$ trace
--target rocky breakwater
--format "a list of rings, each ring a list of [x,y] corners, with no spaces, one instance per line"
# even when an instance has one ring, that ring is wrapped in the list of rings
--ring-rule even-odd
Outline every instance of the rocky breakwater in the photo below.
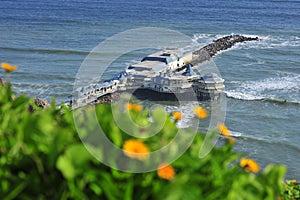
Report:
[[[196,62],[199,63],[199,62],[203,62],[209,60],[219,52],[223,50],[229,49],[237,43],[242,43],[248,41],[257,41],[260,39],[257,37],[248,37],[240,35],[230,35],[218,39],[209,44],[194,52],[193,53],[193,57],[198,57],[196,60],[192,61],[192,64]]]

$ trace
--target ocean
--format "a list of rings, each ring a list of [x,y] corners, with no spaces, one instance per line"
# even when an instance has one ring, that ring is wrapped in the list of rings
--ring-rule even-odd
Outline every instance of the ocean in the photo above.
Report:
[[[219,53],[212,59],[225,80],[227,106],[225,122],[236,139],[235,151],[255,160],[264,168],[268,163],[285,164],[288,168],[286,179],[300,179],[300,26],[300,0],[219,0],[215,1],[201,0],[188,0],[184,1],[174,0],[143,1],[131,0],[125,1],[117,0],[103,1],[85,0],[68,0],[46,1],[30,0],[26,1],[16,0],[12,1],[4,0],[0,2],[0,61],[18,65],[19,69],[11,77],[11,81],[18,94],[25,93],[30,96],[45,99],[51,102],[51,96],[55,97],[58,104],[65,101],[72,92],[73,86],[78,69],[85,58],[94,47],[109,37],[127,30],[145,27],[157,27],[169,29],[185,34],[203,46],[222,36],[233,34],[240,34],[248,36],[259,37],[261,41],[239,44],[228,50]],[[138,61],[141,57],[141,52],[133,53],[126,58],[123,65],[106,74],[107,78],[124,69],[128,63]],[[3,69],[0,71],[0,77],[4,77]]]

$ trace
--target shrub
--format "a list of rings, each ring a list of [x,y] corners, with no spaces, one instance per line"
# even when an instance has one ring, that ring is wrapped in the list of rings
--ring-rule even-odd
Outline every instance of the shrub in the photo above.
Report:
[[[159,170],[145,173],[127,173],[110,168],[100,162],[88,152],[81,140],[89,137],[89,133],[93,128],[85,132],[76,133],[81,124],[88,128],[93,107],[87,107],[72,111],[66,107],[56,108],[53,100],[51,108],[43,110],[34,106],[35,112],[29,112],[29,108],[34,105],[33,100],[25,96],[12,98],[13,93],[9,84],[0,87],[0,199],[129,199],[244,199],[277,199],[282,193],[286,199],[288,194],[283,191],[284,187],[289,191],[290,185],[284,186],[282,182],[285,174],[285,166],[270,165],[256,174],[250,171],[249,164],[240,166],[239,159],[243,156],[233,152],[232,138],[223,137],[223,146],[214,148],[204,159],[198,159],[198,153],[204,139],[205,134],[196,134],[192,144],[181,157],[171,164],[162,163]],[[110,105],[96,105],[95,110],[100,124],[109,139],[119,148],[124,148],[125,143],[129,141],[126,155],[140,163],[147,162],[148,156],[136,158],[130,154],[130,145],[141,144],[141,151],[147,155],[147,151],[152,151],[158,149],[172,139],[179,129],[176,126],[176,120],[158,109],[152,117],[155,122],[160,123],[160,117],[166,115],[166,119],[160,132],[156,135],[148,139],[141,139],[137,144],[135,138],[126,134],[115,125]],[[149,111],[138,106],[123,113],[125,115],[129,113],[132,119],[137,123],[145,126],[153,124],[148,119]],[[100,155],[106,150],[101,147],[94,147],[93,151]],[[118,159],[112,156],[111,163],[115,162],[115,166],[119,166]],[[78,116],[78,122],[75,127],[73,115]],[[192,134],[192,130],[184,129],[185,134]],[[143,131],[132,128],[137,135]],[[216,130],[208,134],[218,134]]]
[[[287,180],[284,185],[285,189],[284,187],[284,192],[282,194],[282,199],[289,200],[295,200],[300,199],[300,184],[295,180]]]

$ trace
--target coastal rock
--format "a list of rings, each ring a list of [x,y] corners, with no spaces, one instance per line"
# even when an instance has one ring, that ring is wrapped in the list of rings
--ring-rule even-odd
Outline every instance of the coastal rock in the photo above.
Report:
[[[39,107],[43,109],[49,108],[50,107],[50,103],[49,105],[48,101],[37,98],[34,99],[34,104]],[[36,110],[34,108],[31,104],[28,109],[29,112],[32,113]]]
[[[210,60],[209,59],[209,57],[211,57],[217,54],[219,51],[228,49],[229,48],[230,48],[237,43],[240,43],[248,41],[256,41],[260,39],[257,37],[248,37],[240,35],[229,35],[231,36],[226,36],[224,37],[213,41],[212,43],[205,46],[199,50],[194,52],[193,53],[194,56],[200,56],[200,61]],[[204,57],[203,55],[207,54]]]
[[[35,105],[41,108],[46,109],[44,108],[49,108],[50,107],[50,103],[49,105],[48,101],[37,98],[35,98],[34,101]]]
[[[117,93],[107,94],[103,96],[99,97],[95,103],[98,104],[109,104],[114,102],[118,100],[120,96],[120,93],[116,92]]]

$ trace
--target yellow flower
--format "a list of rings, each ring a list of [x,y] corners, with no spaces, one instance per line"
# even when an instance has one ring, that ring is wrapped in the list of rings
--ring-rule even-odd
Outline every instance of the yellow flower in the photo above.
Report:
[[[259,171],[260,167],[254,160],[245,158],[242,158],[240,162],[240,166],[243,168],[248,172],[252,172],[257,173]]]
[[[142,105],[132,103],[128,103],[125,105],[125,109],[129,110],[130,111],[134,111],[138,112],[142,111],[143,107]]]
[[[218,126],[218,129],[221,134],[225,136],[230,136],[230,133],[228,129],[224,124],[220,123],[216,126]]]
[[[149,156],[149,150],[147,146],[142,142],[138,140],[131,139],[126,141],[125,142],[123,145],[123,151],[125,155],[131,158],[137,159],[140,160],[144,160],[148,158]]]
[[[173,179],[175,175],[175,171],[173,167],[167,164],[163,163],[164,164],[160,164],[158,168],[157,173],[160,178],[168,180],[172,180]]]
[[[234,145],[235,143],[235,139],[232,137],[227,137],[227,140],[229,144]]]
[[[174,113],[173,111],[173,116],[176,121],[180,120],[181,118],[182,120],[182,114],[180,112],[176,111]]]
[[[298,182],[294,179],[290,181],[292,182],[290,183],[296,184]]]
[[[134,106],[133,110],[137,112],[138,112],[142,111],[143,107],[143,106],[138,104],[134,104]]]
[[[129,102],[130,103],[125,104],[125,109],[128,110],[133,110],[134,104]]]
[[[11,65],[7,63],[3,62],[4,63],[1,63],[2,68],[7,72],[10,73],[8,72],[12,72],[16,70],[17,70],[17,66]]]
[[[194,113],[198,118],[203,119],[207,117],[208,116],[206,110],[204,108],[197,106],[199,107],[195,107],[194,109]]]

